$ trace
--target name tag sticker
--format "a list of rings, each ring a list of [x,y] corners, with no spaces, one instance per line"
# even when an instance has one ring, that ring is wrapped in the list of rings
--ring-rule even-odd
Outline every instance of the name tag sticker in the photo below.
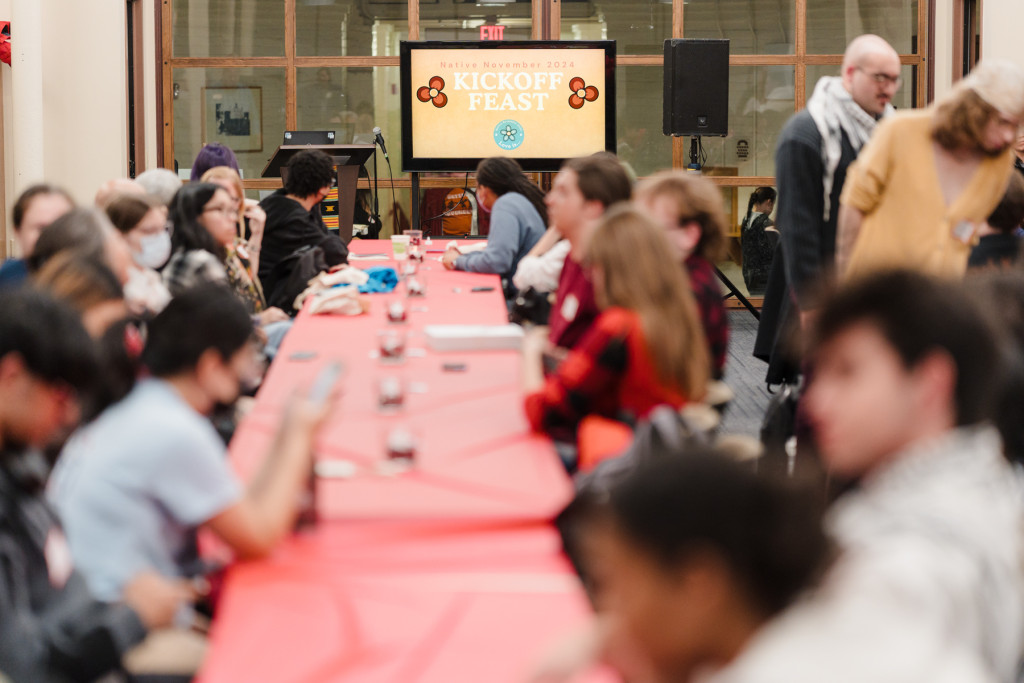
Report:
[[[570,322],[574,320],[579,308],[579,301],[573,294],[569,294],[564,300],[561,309],[561,314],[564,319]]]
[[[964,244],[970,244],[972,241],[977,228],[976,224],[966,221],[961,221],[954,227],[952,232],[954,239]]]

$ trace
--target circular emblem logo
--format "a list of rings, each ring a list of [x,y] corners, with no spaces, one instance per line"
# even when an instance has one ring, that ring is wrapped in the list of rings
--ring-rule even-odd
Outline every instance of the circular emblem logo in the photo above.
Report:
[[[494,140],[498,147],[507,151],[513,150],[519,147],[523,142],[525,134],[522,125],[514,120],[503,120],[494,128]]]

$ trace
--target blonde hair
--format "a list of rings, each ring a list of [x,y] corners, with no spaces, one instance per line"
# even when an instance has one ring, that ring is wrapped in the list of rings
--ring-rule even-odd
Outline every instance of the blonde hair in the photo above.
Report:
[[[727,243],[727,225],[721,193],[713,183],[705,178],[690,175],[684,171],[673,171],[669,170],[659,172],[640,182],[635,193],[638,199],[651,199],[661,196],[668,197],[675,205],[678,225],[694,220],[701,227],[701,237],[693,252],[710,261],[718,260],[723,257]]]
[[[985,130],[989,122],[997,114],[997,110],[975,91],[969,88],[959,88],[935,105],[931,126],[931,133],[934,140],[945,149],[952,151],[962,148],[983,150]]]
[[[597,302],[601,309],[614,306],[631,310],[639,316],[653,365],[661,380],[691,400],[698,400],[704,395],[710,372],[710,356],[691,286],[682,266],[675,260],[673,250],[663,229],[637,209],[624,205],[611,208],[604,214],[589,243],[587,258],[602,286],[596,288]]]
[[[245,226],[242,214],[245,196],[243,184],[238,172],[227,166],[217,166],[209,169],[202,175],[200,181],[209,183],[220,184],[215,181],[222,180],[229,181],[233,186],[239,198],[238,212],[239,212],[237,231],[239,238],[243,238]]]

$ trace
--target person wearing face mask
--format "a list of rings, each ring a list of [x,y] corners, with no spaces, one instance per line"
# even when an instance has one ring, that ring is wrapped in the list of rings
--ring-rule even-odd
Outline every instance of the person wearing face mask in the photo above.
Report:
[[[189,577],[199,569],[196,534],[204,527],[230,547],[239,558],[264,557],[294,526],[299,499],[312,467],[312,444],[328,406],[298,397],[290,403],[260,472],[245,489],[229,465],[223,443],[207,418],[218,405],[230,404],[261,375],[262,367],[253,339],[254,326],[244,307],[225,286],[207,282],[176,297],[150,323],[142,361],[152,376],[139,382],[129,395],[71,438],[60,455],[51,482],[49,497],[69,523],[66,530],[72,554],[97,598],[119,600],[128,578],[147,568],[167,577]],[[176,623],[187,626],[192,615],[184,610]]]
[[[171,240],[167,225],[167,209],[157,199],[149,195],[122,194],[116,196],[106,205],[105,210],[113,225],[124,237],[131,250],[133,262],[129,269],[129,277],[124,289],[126,301],[131,311],[136,314],[151,313],[158,314],[170,300],[170,294],[157,271],[169,260],[171,249]]]

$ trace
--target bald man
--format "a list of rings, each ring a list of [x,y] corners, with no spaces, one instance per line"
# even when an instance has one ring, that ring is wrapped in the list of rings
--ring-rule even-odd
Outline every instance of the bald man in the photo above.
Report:
[[[847,169],[869,138],[877,121],[893,111],[891,100],[901,84],[901,64],[897,52],[882,38],[869,34],[856,37],[847,48],[839,76],[820,78],[806,108],[792,117],[781,132],[776,148],[776,173],[778,190],[776,225],[780,235],[765,296],[763,310],[753,355],[770,363],[766,379],[770,385],[796,381],[799,371],[799,356],[790,341],[796,326],[810,322],[820,282],[831,274],[834,265],[839,200]]]

